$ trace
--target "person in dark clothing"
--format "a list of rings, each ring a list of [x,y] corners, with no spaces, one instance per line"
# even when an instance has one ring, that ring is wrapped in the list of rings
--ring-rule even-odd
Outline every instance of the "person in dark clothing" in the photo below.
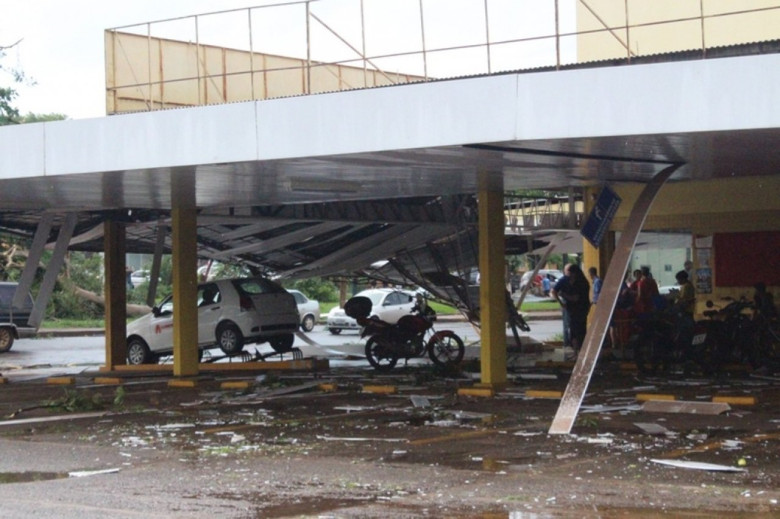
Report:
[[[556,294],[559,300],[566,310],[568,315],[569,330],[571,345],[577,355],[582,346],[586,332],[587,317],[590,307],[590,285],[581,269],[576,265],[573,264],[568,266],[568,283],[560,287],[560,291],[556,290]]]
[[[587,317],[590,309],[590,285],[583,271],[578,266],[574,265],[570,269],[570,275],[572,279],[572,290],[567,296],[570,318],[572,346],[577,353],[582,346],[586,332]]]
[[[563,293],[570,291],[570,284],[571,282],[569,274],[570,264],[566,264],[563,269],[564,275],[558,280],[550,291],[550,296],[557,300],[560,303],[562,311],[563,341],[563,347],[571,347],[570,326],[570,322],[568,309],[566,299],[562,297]]]
[[[773,295],[767,291],[765,282],[759,282],[754,285],[754,313],[759,315],[764,318],[770,320],[776,318],[778,314],[774,301]]]

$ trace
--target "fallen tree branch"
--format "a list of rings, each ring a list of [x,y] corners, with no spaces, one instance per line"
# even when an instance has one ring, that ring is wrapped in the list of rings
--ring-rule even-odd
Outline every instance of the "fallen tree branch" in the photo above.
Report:
[[[76,296],[88,301],[98,304],[105,307],[105,297],[81,288],[75,285],[73,289]],[[126,311],[128,315],[137,316],[144,315],[152,311],[148,305],[132,304],[126,304]]]

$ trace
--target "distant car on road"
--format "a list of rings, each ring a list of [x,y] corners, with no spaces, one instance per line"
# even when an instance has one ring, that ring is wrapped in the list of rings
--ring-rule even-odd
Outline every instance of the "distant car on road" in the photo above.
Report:
[[[14,282],[0,282],[0,353],[8,352],[12,347],[15,339],[22,337],[28,337],[34,335],[37,330],[27,324],[33,308],[33,301],[31,295],[27,294],[21,307],[14,307],[12,303],[18,284]]]
[[[368,297],[372,302],[372,309],[368,317],[376,317],[394,325],[402,316],[410,314],[415,304],[415,293],[411,291],[386,288],[365,290],[354,295]],[[347,316],[342,307],[336,307],[329,312],[326,325],[331,334],[339,334],[343,330],[359,330],[360,328],[355,319]]]
[[[147,270],[137,270],[132,272],[130,277],[130,281],[134,288],[139,286],[144,283],[148,283],[150,279],[150,272]]]
[[[198,351],[217,346],[227,355],[240,354],[246,344],[268,342],[275,351],[281,353],[292,350],[295,332],[299,327],[299,318],[295,298],[277,283],[264,278],[242,278],[218,280],[198,285],[197,293],[198,315]],[[152,312],[130,323],[127,328],[127,359],[129,364],[141,364],[156,363],[162,355],[173,352],[173,301],[170,295],[159,306],[155,306]]]
[[[300,318],[300,325],[301,329],[307,332],[312,331],[315,325],[319,320],[320,316],[320,306],[318,301],[310,299],[300,291],[292,289],[287,290],[292,294],[296,302]]]

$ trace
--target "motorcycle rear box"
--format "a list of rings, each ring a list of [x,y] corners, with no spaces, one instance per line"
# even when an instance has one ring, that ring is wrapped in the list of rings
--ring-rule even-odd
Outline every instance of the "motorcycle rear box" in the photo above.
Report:
[[[368,297],[360,296],[350,298],[345,304],[344,309],[345,313],[350,317],[354,319],[365,319],[370,315],[373,306],[372,302]]]

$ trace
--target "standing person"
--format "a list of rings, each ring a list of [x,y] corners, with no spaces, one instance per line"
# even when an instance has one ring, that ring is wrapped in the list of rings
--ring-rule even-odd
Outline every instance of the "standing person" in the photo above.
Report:
[[[542,295],[546,297],[550,296],[551,284],[551,276],[552,275],[548,274],[543,277],[542,282]]]
[[[632,273],[630,279],[626,279],[629,286],[629,290],[634,293],[633,294],[634,299],[636,299],[638,292],[638,285],[642,275],[642,271],[639,269],[635,269]]]
[[[774,301],[772,293],[767,291],[765,282],[759,282],[754,285],[754,290],[755,290],[753,298],[754,304],[754,317],[759,316],[769,320],[776,318],[778,313]]]
[[[596,267],[591,267],[587,270],[592,281],[592,293],[591,304],[596,305],[599,297],[602,285],[602,279],[598,276]]]
[[[564,345],[567,346],[566,341],[568,336],[569,345],[574,351],[574,359],[578,353],[584,341],[587,317],[590,306],[590,286],[583,272],[577,265],[569,264],[564,269],[565,276],[558,281],[551,293],[561,304],[565,314],[564,325],[565,329],[564,340]]]
[[[571,348],[569,317],[569,313],[566,299],[561,295],[570,289],[570,282],[569,273],[571,264],[565,264],[563,271],[564,275],[558,280],[550,291],[550,296],[561,304],[562,314],[563,338],[563,348]]]
[[[658,286],[651,273],[649,267],[643,266],[641,269],[641,277],[636,285],[638,289],[637,294],[635,310],[638,315],[646,314],[652,312],[655,307],[654,300],[659,296]]]
[[[693,339],[695,322],[694,317],[696,299],[695,298],[695,289],[684,269],[676,273],[675,277],[679,286],[679,290],[676,294],[674,302],[674,310],[676,310],[679,316],[679,320],[677,324],[677,329],[678,345],[682,347],[684,352],[690,346]]]
[[[587,318],[590,307],[590,286],[584,273],[577,265],[571,265],[569,270],[570,286],[570,290],[562,294],[568,308],[569,318],[570,338],[572,347],[576,358],[583,344],[586,333]]]

